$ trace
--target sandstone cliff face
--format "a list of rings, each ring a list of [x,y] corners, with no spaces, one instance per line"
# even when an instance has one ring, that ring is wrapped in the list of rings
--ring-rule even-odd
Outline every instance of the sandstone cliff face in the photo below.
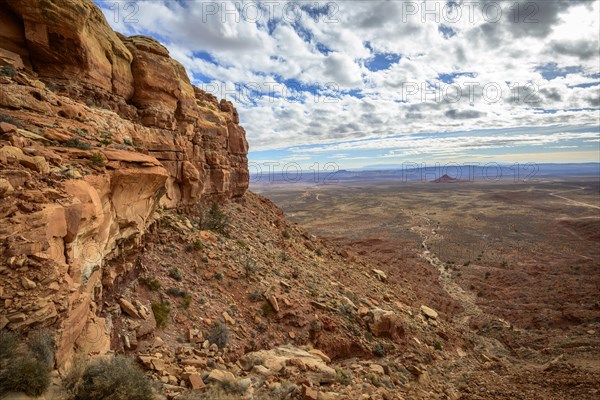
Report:
[[[155,40],[139,36],[127,38],[112,31],[98,8],[89,0],[0,0],[0,200],[0,323],[0,327],[23,331],[41,326],[52,326],[58,328],[58,367],[68,362],[75,344],[94,327],[102,327],[104,337],[110,329],[110,322],[95,318],[95,308],[106,286],[110,286],[118,273],[107,270],[106,261],[141,243],[145,231],[155,218],[157,207],[171,208],[243,196],[248,187],[247,144],[237,112],[230,102],[221,101],[193,86],[181,64],[170,58],[167,50]],[[102,348],[95,351],[106,351],[107,340],[101,340]]]

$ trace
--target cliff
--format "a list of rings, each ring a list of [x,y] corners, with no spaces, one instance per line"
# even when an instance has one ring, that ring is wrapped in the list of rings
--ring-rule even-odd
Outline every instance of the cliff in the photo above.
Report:
[[[182,65],[171,58],[166,48],[153,39],[139,36],[126,37],[114,32],[91,0],[0,0],[0,299],[0,327],[23,332],[33,328],[52,326],[58,331],[56,366],[63,366],[71,357],[74,345],[94,326],[107,327],[107,322],[96,317],[95,308],[105,289],[113,284],[115,277],[128,272],[107,270],[107,261],[139,246],[147,229],[157,218],[157,210],[192,206],[241,197],[248,189],[247,142],[236,110],[230,102],[221,100],[193,86]]]

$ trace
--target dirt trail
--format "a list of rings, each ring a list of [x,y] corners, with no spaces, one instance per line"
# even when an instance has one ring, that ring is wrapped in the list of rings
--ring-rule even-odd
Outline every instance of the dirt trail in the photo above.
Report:
[[[475,303],[475,296],[466,292],[453,280],[450,272],[444,268],[444,264],[430,249],[428,242],[431,239],[440,237],[434,228],[430,228],[432,224],[430,218],[424,215],[417,216],[424,219],[426,223],[417,228],[413,226],[412,230],[420,234],[422,238],[422,251],[420,256],[429,262],[429,264],[438,270],[439,274],[439,282],[447,293],[464,307],[464,311],[454,318],[459,318],[461,323],[466,324],[471,317],[485,314]]]
[[[422,249],[420,256],[436,269],[439,273],[439,282],[443,289],[456,301],[463,307],[463,311],[453,317],[453,323],[462,326],[465,332],[472,331],[469,326],[470,320],[488,320],[492,317],[494,321],[505,328],[511,328],[511,324],[504,320],[496,316],[492,316],[481,309],[476,303],[476,299],[475,295],[467,292],[454,281],[450,271],[446,269],[444,264],[432,250],[428,242],[434,238],[443,239],[437,232],[430,218],[423,214],[411,213],[413,221],[411,230],[416,232],[422,237]],[[477,334],[473,334],[471,338],[476,344],[476,348],[482,353],[488,356],[493,356],[508,359],[512,359],[510,350],[502,343],[494,338]]]
[[[559,198],[564,200],[573,205],[577,205],[587,207],[598,209],[600,209],[600,206],[598,206],[570,199],[566,197],[560,195],[557,193],[565,193],[582,190],[587,189],[584,187],[578,187],[580,188],[550,193],[548,194],[551,196]]]

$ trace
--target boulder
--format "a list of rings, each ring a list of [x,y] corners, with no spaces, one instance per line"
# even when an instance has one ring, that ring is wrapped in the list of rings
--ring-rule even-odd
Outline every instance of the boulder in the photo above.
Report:
[[[318,400],[318,392],[310,387],[305,385],[303,385],[302,390],[302,399],[305,400]]]
[[[140,314],[136,308],[131,302],[124,298],[120,298],[119,301],[120,306],[124,313],[125,313],[131,317],[136,318],[141,318]]]
[[[6,179],[2,178],[0,178],[0,196],[7,196],[13,193],[14,189],[10,182]]]
[[[212,382],[225,383],[229,382],[230,383],[234,381],[235,381],[235,376],[230,372],[218,369],[213,369],[209,374],[207,378],[206,377],[207,381]]]
[[[43,173],[48,173],[50,169],[49,165],[43,156],[31,156],[25,155],[21,149],[17,147],[11,146],[5,146],[0,149],[0,157],[8,159],[13,159],[25,167],[38,172]]]
[[[378,279],[383,282],[386,282],[388,278],[384,271],[377,269],[372,269]]]
[[[392,311],[388,311],[377,308],[370,310],[369,315],[370,319],[369,328],[372,334],[376,337],[385,338],[389,338],[393,340],[396,340],[403,336],[404,330],[400,318]]]
[[[21,279],[21,283],[24,289],[30,290],[36,288],[36,283],[24,276],[22,276]]]
[[[336,377],[336,371],[327,365],[320,356],[301,349],[289,346],[283,346],[268,350],[263,350],[246,354],[240,358],[239,362],[243,369],[248,371],[258,366],[263,366],[274,374],[278,374],[283,367],[293,369],[303,365],[302,372],[298,371],[308,380],[315,383],[331,383],[335,381]]]
[[[436,311],[429,307],[424,305],[421,305],[420,308],[421,313],[428,318],[435,320],[438,318],[438,314]]]
[[[193,391],[194,390],[198,390],[202,389],[206,386],[205,385],[199,374],[195,373],[189,375],[188,380]]]

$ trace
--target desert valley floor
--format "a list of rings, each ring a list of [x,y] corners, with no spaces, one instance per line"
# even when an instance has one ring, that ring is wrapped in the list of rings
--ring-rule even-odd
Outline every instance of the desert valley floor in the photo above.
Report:
[[[553,381],[552,386],[565,385],[571,388],[573,398],[594,398],[598,393],[599,383],[595,383],[589,393],[578,380],[576,371],[600,372],[600,230],[599,184],[597,180],[584,177],[516,183],[511,181],[438,183],[426,182],[341,182],[324,185],[255,183],[253,190],[271,199],[284,209],[288,217],[329,242],[352,249],[357,255],[377,264],[394,281],[418,296],[414,301],[430,304],[455,324],[464,325],[482,335],[497,339],[501,345],[495,349],[497,357],[507,355],[523,372],[509,378],[527,387],[544,386],[543,360],[552,359],[566,363],[574,371],[571,379],[565,382]]]

